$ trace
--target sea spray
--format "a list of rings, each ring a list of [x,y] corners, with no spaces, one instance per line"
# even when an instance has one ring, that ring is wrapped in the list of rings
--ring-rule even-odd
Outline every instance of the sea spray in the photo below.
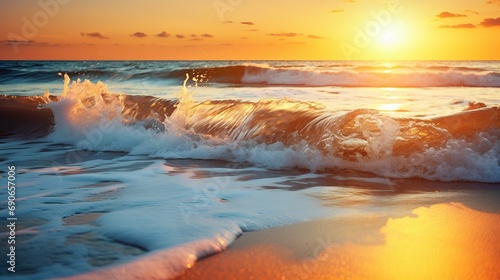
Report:
[[[478,180],[494,182],[499,180],[500,168],[497,163],[500,147],[497,140],[500,126],[498,107],[484,107],[434,119],[416,118],[395,118],[375,110],[361,109],[345,112],[328,110],[321,104],[290,99],[263,99],[257,102],[235,100],[195,102],[186,86],[187,76],[177,98],[177,102],[146,97],[136,98],[130,96],[110,93],[105,83],[99,82],[95,84],[89,81],[73,82],[59,100],[46,105],[54,111],[55,121],[54,132],[49,136],[50,140],[74,144],[78,147],[91,150],[118,151],[174,158],[190,158],[219,159],[237,162],[248,162],[272,168],[304,168],[316,171],[342,168],[363,171],[398,178],[418,177],[435,180]],[[457,160],[456,153],[462,153],[464,148],[469,152],[469,159]],[[470,126],[469,122],[485,122],[480,126]],[[469,120],[461,125],[458,121],[465,119]]]
[[[195,103],[192,97],[193,93],[187,89],[186,84],[189,79],[189,75],[190,74],[186,73],[186,77],[184,81],[181,89],[177,97],[179,103],[175,104],[176,109],[172,115],[167,119],[170,125],[178,129],[185,130],[189,122],[192,113],[192,109]]]

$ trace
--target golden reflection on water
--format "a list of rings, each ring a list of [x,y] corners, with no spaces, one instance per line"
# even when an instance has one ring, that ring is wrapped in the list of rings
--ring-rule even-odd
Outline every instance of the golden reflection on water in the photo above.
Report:
[[[401,106],[401,104],[395,103],[391,103],[387,104],[381,104],[378,109],[381,111],[392,111],[392,112],[400,110]]]

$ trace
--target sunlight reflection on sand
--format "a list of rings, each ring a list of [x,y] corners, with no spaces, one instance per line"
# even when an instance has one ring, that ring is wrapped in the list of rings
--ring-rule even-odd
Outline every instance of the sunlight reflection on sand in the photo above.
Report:
[[[187,279],[196,278],[207,279],[211,277],[219,277],[226,279],[233,277],[248,277],[256,279],[272,278],[277,279],[499,279],[500,275],[500,239],[497,234],[500,230],[500,215],[476,211],[458,203],[450,203],[417,208],[412,212],[416,215],[399,218],[390,218],[380,231],[371,233],[375,236],[382,234],[382,241],[371,242],[332,242],[318,250],[318,246],[310,248],[317,251],[314,258],[296,259],[289,248],[277,244],[271,240],[279,238],[277,234],[271,235],[244,249],[231,250],[202,261],[196,265],[182,277]],[[283,234],[295,234],[292,230]]]
[[[292,267],[299,268],[299,274],[287,274],[292,277],[306,278],[311,277],[315,279],[321,275],[337,278],[349,277],[353,279],[363,278],[376,279],[497,279],[500,275],[500,247],[498,233],[500,229],[500,215],[483,213],[468,208],[460,204],[439,204],[428,207],[421,207],[414,210],[415,217],[409,217],[389,219],[381,231],[385,236],[385,243],[378,245],[365,245],[353,244],[333,245],[319,254],[314,261],[320,263],[308,266],[315,269],[309,273],[303,264],[292,264]]]

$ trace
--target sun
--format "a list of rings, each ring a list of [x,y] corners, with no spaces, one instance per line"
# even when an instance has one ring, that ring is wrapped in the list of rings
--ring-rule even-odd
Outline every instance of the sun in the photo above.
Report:
[[[384,46],[393,46],[396,42],[397,40],[395,32],[391,30],[386,30],[381,34],[379,42]]]
[[[401,25],[392,25],[388,26],[383,29],[378,37],[378,45],[384,49],[393,49],[402,44],[404,40],[404,34],[403,29]]]

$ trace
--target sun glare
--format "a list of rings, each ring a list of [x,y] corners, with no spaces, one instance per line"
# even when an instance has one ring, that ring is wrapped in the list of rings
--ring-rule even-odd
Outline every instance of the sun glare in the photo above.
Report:
[[[396,41],[396,37],[395,33],[391,30],[388,30],[383,33],[382,33],[380,41],[383,45],[393,45]]]
[[[379,110],[382,111],[397,111],[401,108],[401,104],[395,103],[390,103],[388,104],[382,104],[379,106]]]
[[[380,34],[378,38],[378,43],[382,48],[387,49],[392,49],[396,47],[401,45],[403,42],[404,37],[402,28],[399,24],[398,26],[390,25],[392,26],[387,26]]]

